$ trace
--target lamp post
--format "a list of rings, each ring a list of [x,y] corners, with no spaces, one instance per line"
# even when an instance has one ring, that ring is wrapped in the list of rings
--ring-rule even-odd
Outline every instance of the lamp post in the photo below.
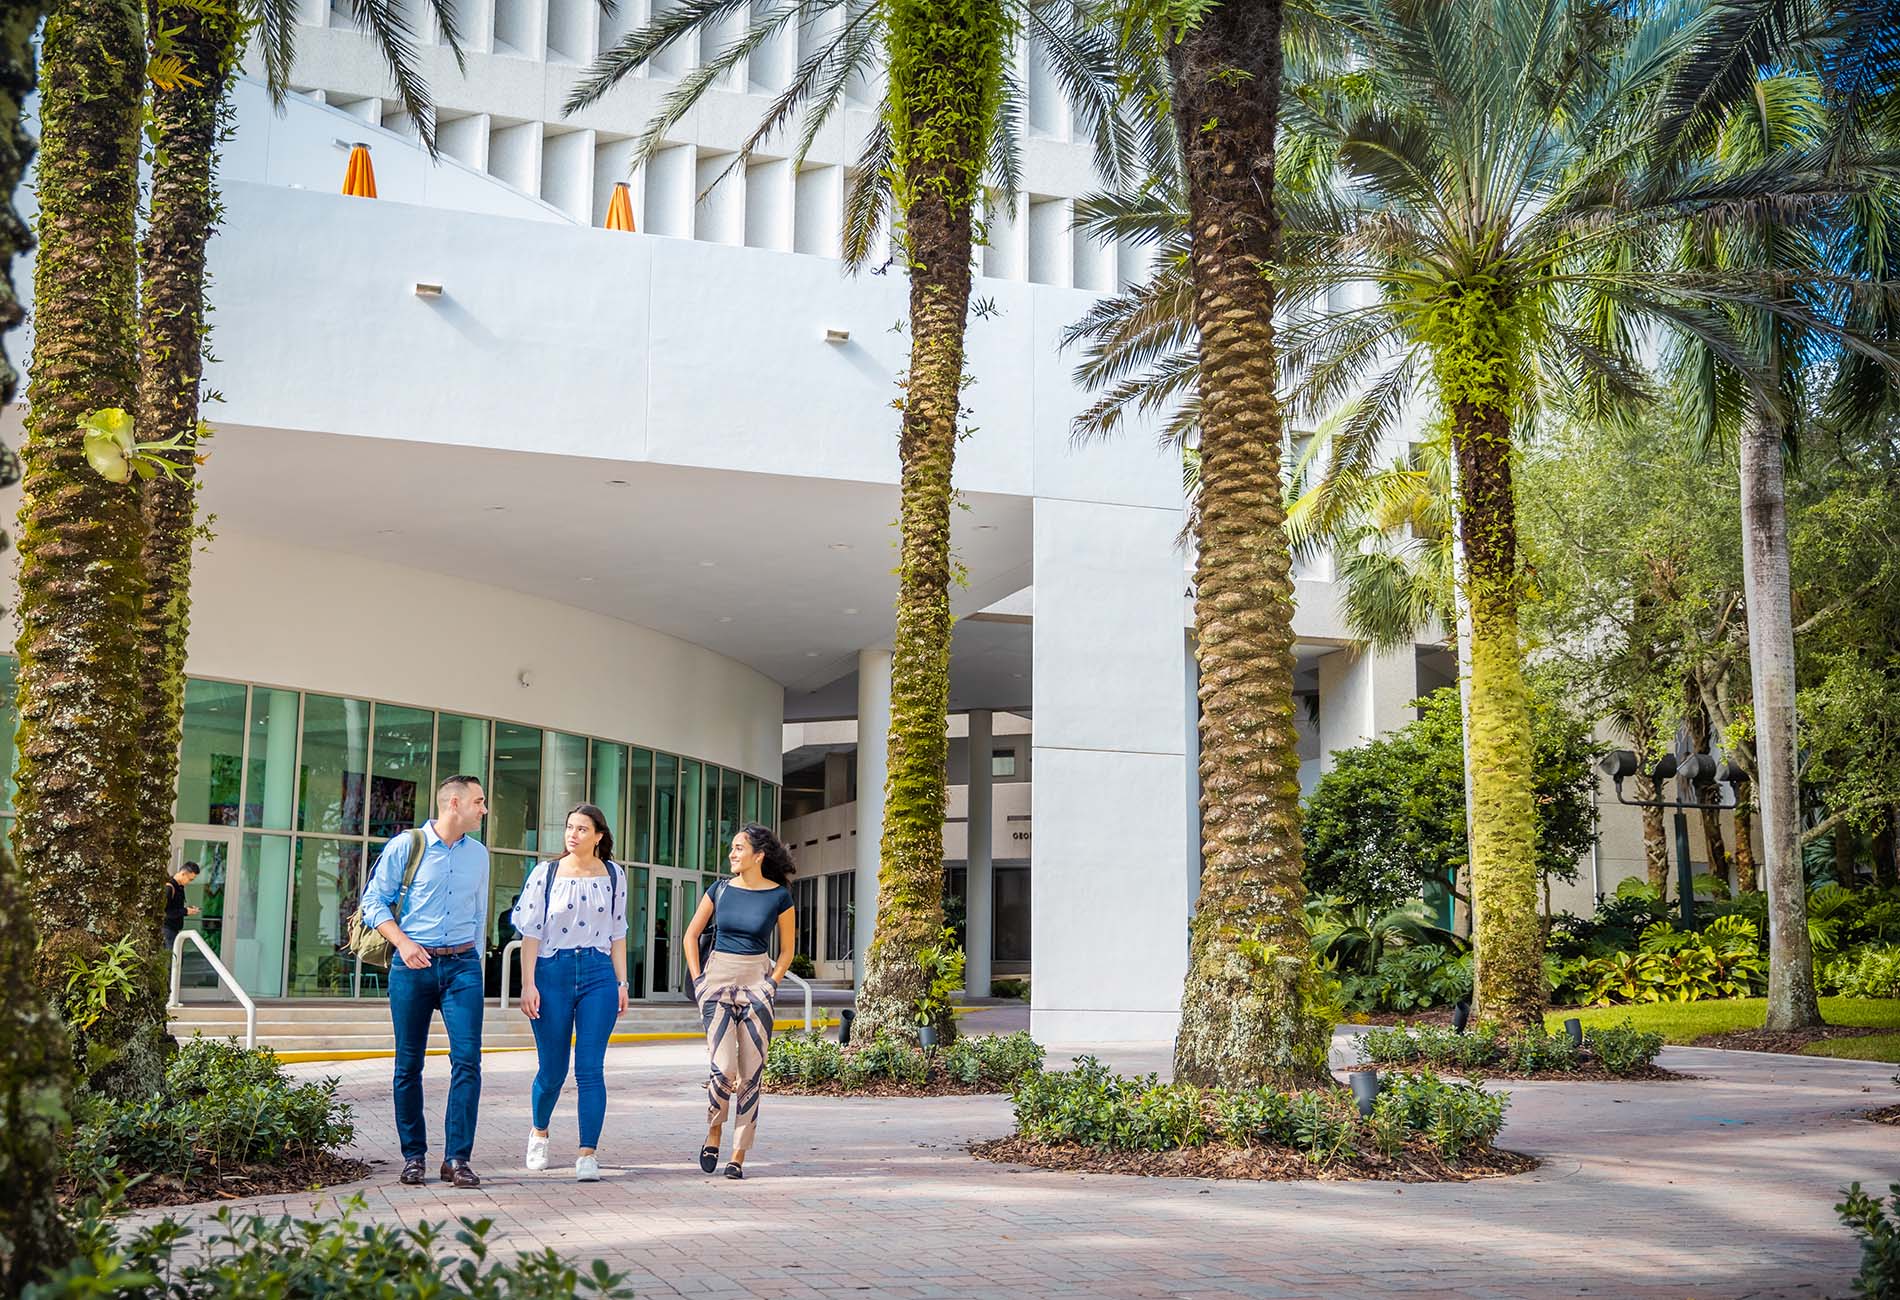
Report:
[[[1674,818],[1681,925],[1686,930],[1693,924],[1693,872],[1690,854],[1687,810],[1713,811],[1723,807],[1719,797],[1713,805],[1702,801],[1697,788],[1712,781],[1735,786],[1738,798],[1746,777],[1736,764],[1726,761],[1718,765],[1708,753],[1695,752],[1679,760],[1672,754],[1662,756],[1648,774],[1660,795],[1665,781],[1674,776],[1677,798],[1644,800],[1625,797],[1623,781],[1641,771],[1640,759],[1632,750],[1612,750],[1599,761],[1599,768],[1613,780],[1617,801],[1628,806],[1664,808],[1674,811]]]

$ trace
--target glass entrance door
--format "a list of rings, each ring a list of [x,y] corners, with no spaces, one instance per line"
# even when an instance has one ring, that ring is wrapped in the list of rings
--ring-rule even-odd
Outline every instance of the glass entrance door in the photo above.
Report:
[[[185,929],[199,932],[205,942],[228,967],[233,957],[227,925],[234,901],[238,898],[238,835],[235,830],[181,828],[174,831],[170,868],[174,874],[187,862],[195,863],[201,871],[186,891],[186,905],[198,911],[185,917]],[[196,946],[186,941],[180,988],[216,988],[220,982]]]
[[[685,931],[698,902],[700,883],[696,875],[653,869],[650,876],[648,916],[652,919],[648,953],[650,997],[681,1000],[688,995],[689,977],[684,958]]]

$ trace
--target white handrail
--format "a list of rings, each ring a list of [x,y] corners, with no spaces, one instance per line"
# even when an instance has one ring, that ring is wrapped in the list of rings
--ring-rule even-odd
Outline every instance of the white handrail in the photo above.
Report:
[[[521,948],[524,941],[517,939],[506,944],[501,951],[502,970],[499,985],[500,990],[499,1005],[503,1011],[509,1007],[510,989],[510,955]]]
[[[796,981],[802,988],[804,992],[804,1003],[805,1011],[804,1016],[805,1032],[809,1033],[813,1032],[813,1008],[812,987],[806,980],[789,971],[786,978]]]
[[[182,962],[186,940],[192,941],[200,950],[223,984],[231,990],[246,1011],[246,1030],[245,1047],[253,1050],[256,1046],[257,1007],[253,1000],[195,930],[180,930],[174,941],[173,947],[168,1010],[182,1009],[181,990]]]

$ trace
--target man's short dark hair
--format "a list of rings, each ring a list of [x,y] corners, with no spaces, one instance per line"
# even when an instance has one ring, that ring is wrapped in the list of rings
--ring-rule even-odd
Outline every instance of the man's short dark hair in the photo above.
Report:
[[[201,867],[195,862],[185,861],[179,869],[179,873],[201,874]]]
[[[449,791],[452,787],[457,795],[464,794],[468,786],[473,785],[479,787],[483,784],[481,777],[467,774],[457,774],[444,779],[438,786],[438,796]]]

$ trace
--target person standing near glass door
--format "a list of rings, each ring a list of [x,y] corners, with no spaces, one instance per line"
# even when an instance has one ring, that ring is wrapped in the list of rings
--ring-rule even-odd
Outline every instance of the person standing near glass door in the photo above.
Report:
[[[166,882],[163,921],[164,950],[169,954],[185,925],[185,917],[199,915],[200,908],[187,903],[187,890],[197,879],[201,869],[196,862],[186,861]]]

